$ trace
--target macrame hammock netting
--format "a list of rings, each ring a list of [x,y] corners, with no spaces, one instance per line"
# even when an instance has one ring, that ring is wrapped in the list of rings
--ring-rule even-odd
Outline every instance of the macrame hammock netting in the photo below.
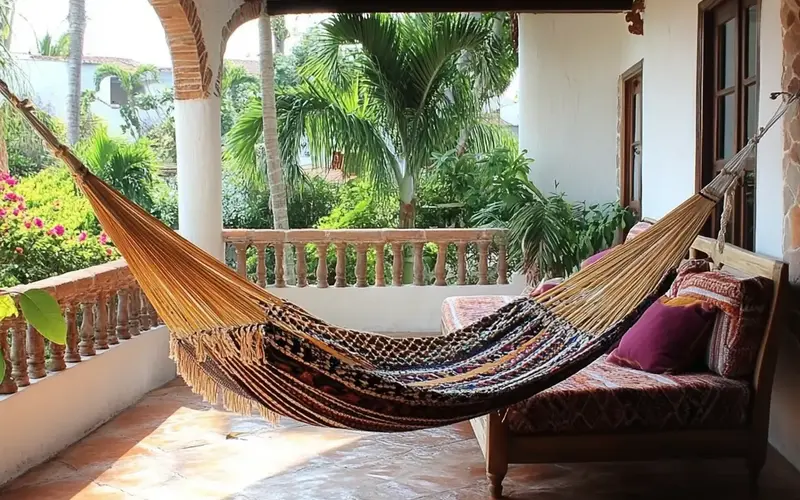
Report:
[[[761,136],[783,115],[798,96],[774,93],[785,98],[772,119],[734,156],[715,179],[636,238],[611,250],[603,259],[576,272],[558,286],[535,298],[523,296],[465,328],[443,336],[399,338],[335,327],[259,287],[179,235],[91,173],[36,116],[29,100],[20,101],[1,80],[0,91],[23,115],[71,171],[76,182],[88,198],[102,226],[123,255],[135,279],[170,330],[170,354],[186,382],[209,402],[222,402],[227,409],[246,414],[256,410],[272,421],[284,416],[313,425],[385,432],[406,431],[445,425],[499,411],[560,382],[590,364],[614,344],[654,300],[667,291],[676,269],[719,201],[728,198]],[[722,228],[726,227],[730,209],[724,209]]]

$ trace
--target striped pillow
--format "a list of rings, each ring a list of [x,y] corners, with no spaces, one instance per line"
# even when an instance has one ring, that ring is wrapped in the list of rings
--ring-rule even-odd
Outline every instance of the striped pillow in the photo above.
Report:
[[[641,221],[637,223],[630,229],[625,238],[625,244],[631,240],[652,226],[650,222],[645,221]]]
[[[772,297],[772,282],[765,278],[743,274],[735,270],[707,271],[694,272],[691,268],[677,277],[669,294],[678,297],[691,297],[707,301],[720,310],[715,321],[706,358],[706,363],[711,371],[728,378],[740,378],[752,375],[762,340]]]

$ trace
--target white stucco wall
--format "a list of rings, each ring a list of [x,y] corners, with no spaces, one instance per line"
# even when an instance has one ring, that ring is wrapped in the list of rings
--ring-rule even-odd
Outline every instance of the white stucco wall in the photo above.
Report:
[[[558,191],[563,191],[571,201],[606,202],[615,200],[617,196],[616,166],[617,148],[616,130],[617,112],[617,81],[620,66],[622,37],[626,35],[625,26],[615,15],[591,14],[520,14],[519,46],[520,76],[519,87],[519,139],[521,149],[526,149],[533,160],[530,178],[544,192],[555,192],[554,182],[559,182]]]
[[[336,288],[319,289],[315,287],[270,289],[273,293],[306,309],[313,314],[333,324],[352,329],[385,333],[401,333],[424,334],[440,332],[442,302],[445,298],[454,296],[497,295],[520,295],[525,287],[525,277],[520,275],[513,275],[508,285],[466,286],[426,286],[422,287],[410,285],[400,287]]]
[[[69,363],[67,370],[49,374],[44,379],[33,380],[31,385],[12,395],[0,396],[0,481],[1,485],[51,457],[89,433],[138,400],[146,393],[176,378],[176,366],[169,358],[168,330],[164,325],[114,346],[76,364]]]

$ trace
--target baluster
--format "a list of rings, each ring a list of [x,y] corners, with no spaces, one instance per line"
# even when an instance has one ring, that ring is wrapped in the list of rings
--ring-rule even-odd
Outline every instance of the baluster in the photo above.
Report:
[[[413,284],[417,286],[423,286],[424,284],[423,252],[424,242],[414,242],[413,245],[414,258],[413,267],[414,276],[413,277]]]
[[[246,278],[247,274],[247,255],[248,242],[236,242],[234,244],[237,261],[237,273]]]
[[[392,265],[393,281],[393,286],[402,286],[403,282],[403,268],[404,264],[403,247],[403,243],[393,242],[391,244],[393,259]]]
[[[79,335],[77,325],[77,311],[79,306],[77,302],[71,301],[66,306],[67,341],[66,348],[65,361],[72,363],[81,362],[81,357],[78,349]]]
[[[81,339],[79,345],[79,352],[81,356],[93,356],[96,354],[94,340],[94,302],[82,302],[82,309],[83,315],[81,327]]]
[[[139,314],[140,300],[139,296],[140,292],[138,288],[134,287],[130,289],[128,296],[128,326],[129,332],[132,337],[140,334]]]
[[[125,289],[121,289],[117,291],[118,298],[116,320],[116,334],[119,340],[127,340],[131,338],[130,332],[128,326],[128,291]]]
[[[66,345],[62,345],[48,341],[50,357],[45,364],[47,371],[55,372],[62,371],[66,369],[65,355]]]
[[[139,293],[141,299],[139,315],[140,327],[141,331],[145,332],[151,329],[151,327],[146,295],[143,290],[140,290]]]
[[[326,243],[316,243],[318,258],[319,259],[316,273],[317,275],[317,288],[328,288],[327,271],[327,250],[329,245]]]
[[[26,330],[27,324],[25,319],[20,316],[13,321],[12,350],[12,375],[18,387],[24,387],[30,385],[30,380],[28,374],[26,339]]]
[[[116,317],[117,313],[116,294],[113,290],[107,294],[106,305],[108,313],[106,330],[108,342],[109,345],[116,345],[120,343],[116,332]]]
[[[295,245],[296,254],[297,276],[297,286],[301,288],[308,286],[307,273],[306,248],[305,243],[296,243]]]
[[[446,259],[448,247],[448,242],[437,242],[437,258],[435,266],[435,286],[446,286]]]
[[[497,281],[497,285],[508,285],[508,274],[507,251],[505,243],[499,243],[498,246]]]
[[[466,252],[467,242],[457,242],[457,280],[459,286],[466,285]]]
[[[105,350],[109,348],[108,336],[107,332],[108,322],[107,293],[104,291],[99,291],[96,296],[96,309],[94,329],[95,349],[98,350]]]
[[[477,242],[479,254],[478,271],[479,278],[478,285],[488,285],[488,253],[490,241],[486,240],[482,240]]]
[[[160,325],[161,321],[153,304],[148,300],[148,311],[150,318],[151,326],[154,328]]]
[[[277,244],[273,246],[275,254],[275,286],[278,288],[282,288],[286,287],[286,284],[284,274],[284,244]]]
[[[26,350],[28,359],[28,376],[32,379],[39,379],[46,377],[45,360],[45,340],[37,330],[33,326],[29,324],[27,328]]]
[[[343,242],[334,243],[336,251],[336,268],[335,266],[336,274],[335,287],[341,288],[347,286],[346,279],[346,254],[347,244]]]
[[[8,331],[11,326],[11,321],[7,321],[0,323],[0,356],[4,360],[5,369],[0,375],[1,382],[0,383],[0,394],[12,394],[18,391],[17,386],[12,377],[12,366],[10,352],[10,347],[8,341]]]
[[[257,253],[257,281],[258,285],[262,287],[266,287],[266,244],[262,243],[256,243],[255,245]]]
[[[366,243],[356,243],[356,250],[357,254],[355,274],[356,272],[356,287],[367,287],[368,285],[366,274],[367,262],[367,251],[370,246]]]
[[[375,276],[375,287],[385,287],[385,256],[384,254],[385,244],[381,242],[379,243],[375,243],[374,246],[376,253]]]

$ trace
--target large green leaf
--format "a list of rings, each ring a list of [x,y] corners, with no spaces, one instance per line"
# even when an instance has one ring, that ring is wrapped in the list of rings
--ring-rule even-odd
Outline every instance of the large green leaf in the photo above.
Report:
[[[20,305],[27,321],[43,336],[47,339],[56,344],[65,345],[66,339],[67,325],[57,301],[49,294],[41,290],[30,290],[20,295]]]
[[[5,362],[4,357],[1,352],[0,355],[0,383],[4,382],[6,365]]]
[[[0,295],[0,320],[13,316],[16,317],[18,314],[18,312],[12,297],[8,295]]]

